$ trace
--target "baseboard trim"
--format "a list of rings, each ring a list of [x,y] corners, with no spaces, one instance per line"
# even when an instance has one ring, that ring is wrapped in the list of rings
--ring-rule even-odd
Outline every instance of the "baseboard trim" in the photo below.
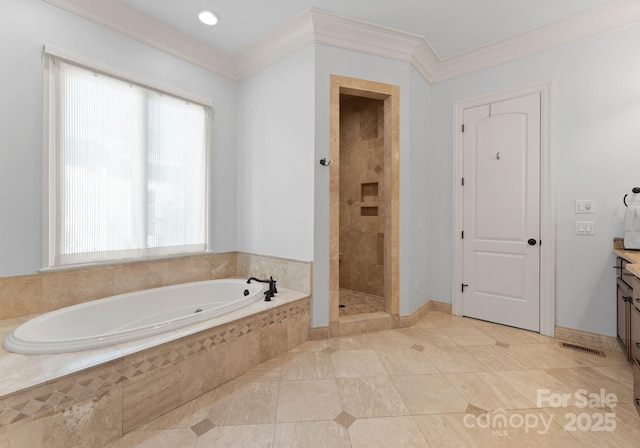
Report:
[[[450,303],[446,303],[438,301],[429,300],[409,315],[400,317],[400,323],[399,327],[404,328],[412,326],[419,320],[423,317],[428,313],[433,311],[440,312],[448,314],[452,314],[452,307]]]
[[[309,340],[313,341],[318,340],[328,339],[329,337],[329,327],[327,326],[321,326],[323,327],[318,327],[310,328],[309,331]]]
[[[555,325],[555,339],[584,345],[595,348],[613,351],[621,351],[616,337]],[[448,314],[452,313],[452,304],[431,300],[429,300],[422,305],[409,315],[404,316],[400,316],[396,319],[392,319],[392,328],[405,328],[413,326],[419,320],[428,313],[434,311]],[[309,340],[321,340],[332,337],[345,335],[339,331],[340,322],[336,322],[329,326],[310,328],[309,333]],[[365,331],[359,331],[362,333],[369,331],[375,331],[375,329],[366,329],[366,325],[360,327]],[[357,334],[358,330],[354,333],[350,330],[349,334]],[[329,331],[331,326],[334,331]]]
[[[599,334],[576,329],[569,328],[555,325],[555,338],[566,341],[580,344],[595,348],[614,351],[621,351],[618,343],[616,337]]]
[[[383,319],[375,313],[370,316],[362,315],[362,318],[352,317],[331,323],[327,326],[310,328],[309,333],[309,340],[320,340],[338,336],[344,336],[388,329],[411,327],[429,312],[434,311],[451,314],[451,304],[437,301],[429,300],[407,316],[387,316],[390,320]]]

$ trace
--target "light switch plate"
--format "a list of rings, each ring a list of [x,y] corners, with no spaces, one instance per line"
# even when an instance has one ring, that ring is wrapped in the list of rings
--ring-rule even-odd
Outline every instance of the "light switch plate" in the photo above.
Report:
[[[595,222],[593,221],[576,221],[576,235],[581,235],[590,236],[595,235]]]
[[[575,203],[575,213],[580,214],[590,214],[594,213],[594,201],[592,200],[576,200]]]

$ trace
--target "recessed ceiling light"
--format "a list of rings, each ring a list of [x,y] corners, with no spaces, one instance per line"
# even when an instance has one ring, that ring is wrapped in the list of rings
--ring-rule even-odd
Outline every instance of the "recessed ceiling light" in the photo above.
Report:
[[[213,25],[217,24],[219,20],[219,16],[215,13],[211,11],[207,10],[203,10],[198,13],[199,20],[203,23],[207,25]]]

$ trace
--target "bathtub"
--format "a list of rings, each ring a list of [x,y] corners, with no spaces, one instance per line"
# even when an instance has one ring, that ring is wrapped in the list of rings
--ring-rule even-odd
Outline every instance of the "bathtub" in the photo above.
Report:
[[[224,279],[195,282],[151,289],[118,295],[67,307],[35,317],[16,328],[5,338],[4,346],[7,351],[25,354],[48,354],[72,352],[109,346],[173,330],[237,310],[263,298],[264,285],[256,282],[249,284],[243,279]]]

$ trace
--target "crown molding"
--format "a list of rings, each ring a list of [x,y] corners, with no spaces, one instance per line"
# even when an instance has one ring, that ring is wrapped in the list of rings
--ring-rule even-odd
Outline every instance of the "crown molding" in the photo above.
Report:
[[[260,42],[234,58],[218,49],[163,23],[116,0],[43,0],[52,4],[210,71],[235,80],[244,79],[292,53],[314,43],[318,43],[411,63],[429,83],[439,82],[563,45],[580,39],[640,22],[640,0],[617,0],[574,16],[488,44],[462,54],[441,60],[423,37],[315,9],[309,9],[273,32]]]
[[[235,67],[233,59],[224,52],[188,35],[118,1],[114,0],[44,0],[44,1],[132,38],[157,49],[215,73],[231,78],[235,78]]]
[[[636,0],[618,0],[562,20],[509,37],[456,56],[439,61],[433,82],[441,81],[476,71],[547,50],[591,36],[640,22],[640,2]]]
[[[261,41],[236,57],[234,61],[235,65],[234,79],[238,80],[246,78],[292,53],[314,43],[314,35],[313,18],[307,11],[277,29],[271,33]]]
[[[315,37],[315,42],[397,60],[413,63],[418,71],[430,82],[434,76],[439,61],[437,56],[422,36],[416,35],[322,11],[315,9],[307,11],[313,18]]]

